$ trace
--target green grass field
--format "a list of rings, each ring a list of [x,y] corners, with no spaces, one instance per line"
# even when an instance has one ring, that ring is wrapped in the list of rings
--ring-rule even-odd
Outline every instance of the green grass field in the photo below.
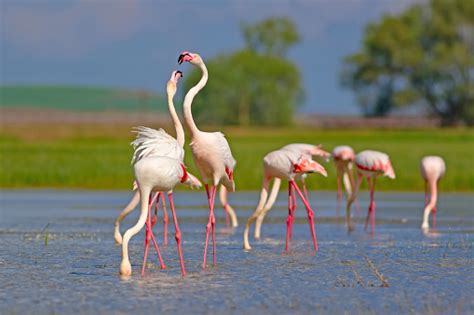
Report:
[[[370,148],[387,152],[391,157],[397,177],[394,181],[387,178],[378,180],[377,185],[381,190],[418,191],[423,190],[423,183],[419,174],[419,161],[422,156],[432,154],[441,155],[447,163],[447,172],[441,183],[441,191],[474,191],[474,131],[470,129],[437,129],[388,131],[384,130],[347,130],[341,131],[314,129],[276,129],[224,128],[235,157],[238,162],[235,172],[237,190],[253,190],[260,189],[262,172],[262,158],[265,154],[286,144],[295,142],[320,143],[329,151],[336,145],[349,144],[357,151]],[[130,162],[131,148],[129,144],[133,136],[130,132],[130,126],[111,126],[106,128],[98,126],[77,125],[50,126],[42,125],[4,128],[0,128],[0,186],[4,188],[22,188],[39,187],[109,189],[130,189],[133,179]],[[335,190],[335,170],[331,163],[323,164],[328,171],[328,179],[318,175],[309,175],[308,186],[312,189]],[[187,144],[186,160],[189,170],[197,175]]]
[[[36,108],[43,109],[47,108],[71,111],[91,111],[95,112],[107,110],[130,111],[164,110],[168,108],[162,96],[146,91],[139,91],[125,90],[114,88],[108,88],[80,86],[38,86],[0,86],[0,108]]]

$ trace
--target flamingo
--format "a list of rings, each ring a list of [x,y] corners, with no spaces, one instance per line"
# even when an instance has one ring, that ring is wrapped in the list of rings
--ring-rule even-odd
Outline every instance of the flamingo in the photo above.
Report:
[[[177,139],[174,141],[167,137],[163,138],[167,140],[162,143],[157,143],[153,146],[151,151],[144,152],[140,153],[144,156],[151,156],[155,155],[162,156],[167,156],[179,159],[182,161],[184,157],[184,152],[183,148],[185,140],[184,131],[181,123],[175,109],[173,99],[176,93],[178,80],[183,76],[181,71],[173,71],[167,85],[168,108],[174,125]],[[115,243],[119,245],[122,244],[122,236],[120,233],[120,223],[130,212],[134,210],[140,201],[140,198],[136,183],[134,183],[134,187],[133,189],[135,192],[129,202],[115,220],[114,229],[114,235]],[[155,215],[152,219],[152,227],[155,223],[156,219],[156,213],[158,202],[160,197],[163,205],[164,223],[164,244],[167,245],[167,227],[168,219],[165,204],[164,193],[159,196],[155,196],[150,200],[156,200]],[[190,182],[193,188],[197,188],[201,187],[201,184],[197,178],[188,172],[188,176],[193,180]],[[136,147],[140,144],[135,141],[131,143]],[[132,164],[136,158],[134,157]]]
[[[366,176],[370,191],[370,203],[367,216],[365,222],[365,231],[367,228],[369,217],[371,218],[371,234],[374,235],[375,215],[375,209],[374,194],[376,178],[381,175],[386,176],[392,179],[395,179],[395,174],[388,155],[381,152],[370,150],[366,150],[357,154],[355,158],[355,162],[357,170],[357,182],[353,191],[349,199],[347,200],[346,215],[347,226],[349,231],[353,230],[350,217],[350,208],[355,199],[364,176],[365,178]]]
[[[345,189],[346,195],[346,200],[351,194],[354,186],[353,167],[355,156],[354,150],[349,146],[345,145],[341,145],[334,148],[331,155],[336,167],[337,183],[337,211],[339,211],[340,206],[342,199],[342,186],[343,184]]]
[[[162,129],[158,131],[150,128],[142,127],[135,128],[137,135],[136,139],[132,143],[135,149],[131,164],[135,164],[143,159],[156,156],[176,159],[182,163],[184,156],[184,133],[183,128],[176,113],[173,102],[173,98],[176,93],[176,86],[179,79],[183,74],[179,71],[173,71],[167,85],[168,104],[170,112],[176,131],[177,140],[170,136]],[[126,215],[132,211],[141,199],[140,196],[140,190],[136,188],[136,191],[129,203],[116,219],[114,236],[116,243],[123,244],[119,228],[120,223]],[[147,226],[145,242],[145,249],[144,262],[142,268],[143,275],[150,238],[152,238],[160,261],[161,267],[165,267],[160,255],[157,243],[151,231],[154,222]],[[201,182],[187,171],[187,180],[183,182],[192,186],[190,187],[201,187]],[[158,199],[161,195],[164,203],[164,196],[161,192],[154,195],[149,205],[151,213],[151,206],[156,199],[158,205]],[[173,214],[175,225],[175,233],[180,234],[176,219],[174,213]],[[135,186],[139,187],[139,184],[136,180]],[[166,236],[166,224],[164,233]],[[184,276],[184,264],[182,270]],[[156,217],[156,207],[155,214],[154,220]]]
[[[291,234],[294,212],[296,208],[296,200],[295,189],[305,206],[307,211],[309,225],[313,242],[314,250],[317,251],[318,249],[314,225],[314,214],[306,198],[301,191],[295,181],[295,177],[301,174],[313,172],[317,172],[327,177],[327,173],[323,166],[316,162],[306,155],[290,150],[280,149],[271,152],[266,155],[263,160],[264,172],[263,185],[259,202],[255,211],[249,218],[245,226],[243,238],[245,251],[251,249],[248,239],[248,234],[250,226],[265,210],[265,204],[273,201],[268,198],[269,181],[273,178],[280,181],[283,179],[289,181],[288,194],[288,211],[286,241],[285,250],[288,251],[288,247]],[[278,185],[274,184],[270,198],[276,198],[276,194]]]
[[[260,211],[260,214],[257,218],[255,224],[254,239],[260,239],[261,230],[261,226],[266,215],[268,211],[270,211],[277,197],[281,183],[281,179],[276,177],[275,177],[271,191],[267,201],[264,206],[262,211]],[[321,145],[317,145],[300,143],[294,143],[292,144],[288,144],[281,148],[283,150],[288,150],[293,151],[305,156],[307,159],[311,159],[313,155],[326,159],[331,155],[329,153],[321,149]],[[300,180],[302,184],[304,194],[306,199],[309,200],[307,189],[305,183],[306,173],[300,173],[295,176],[295,178]]]
[[[134,165],[134,171],[140,197],[141,204],[138,222],[124,233],[122,245],[122,259],[119,271],[122,276],[130,276],[132,271],[128,253],[128,244],[130,239],[142,229],[145,224],[147,225],[146,242],[145,251],[142,268],[142,275],[143,275],[148,252],[148,247],[152,238],[162,267],[164,269],[164,265],[159,250],[151,230],[151,208],[149,207],[150,195],[153,192],[168,193],[169,202],[175,227],[175,237],[177,244],[182,276],[186,275],[181,245],[181,236],[175,211],[172,191],[177,184],[182,183],[189,183],[193,180],[188,176],[184,164],[178,159],[165,156],[148,156],[140,159]],[[154,134],[157,138],[167,136],[174,140],[162,130],[158,131],[156,129]],[[144,143],[145,148],[151,144]],[[143,136],[139,132],[137,137]],[[151,130],[146,130],[146,132],[151,132]],[[138,150],[142,149],[141,145]],[[155,145],[152,142],[151,146]]]
[[[223,133],[219,132],[205,132],[198,129],[193,119],[191,108],[192,102],[196,94],[206,85],[208,78],[208,73],[207,68],[200,55],[195,53],[186,52],[182,52],[178,59],[178,64],[186,62],[198,67],[202,73],[200,81],[188,91],[185,97],[183,105],[185,123],[190,134],[191,140],[190,145],[195,165],[198,169],[205,184],[209,208],[209,213],[208,222],[206,226],[206,233],[203,262],[202,267],[206,268],[206,262],[209,234],[212,229],[213,253],[213,262],[216,266],[215,218],[214,213],[214,204],[217,186],[221,184],[230,192],[235,192],[235,183],[233,177],[233,173],[236,162],[232,155],[230,147]]]
[[[446,168],[444,160],[438,156],[427,156],[421,159],[420,168],[421,174],[425,182],[425,206],[423,214],[423,219],[421,227],[424,230],[429,228],[429,216],[432,211],[433,214],[432,218],[433,222],[433,227],[436,227],[437,198],[438,184],[439,180],[444,176]],[[428,194],[430,196],[428,199]]]

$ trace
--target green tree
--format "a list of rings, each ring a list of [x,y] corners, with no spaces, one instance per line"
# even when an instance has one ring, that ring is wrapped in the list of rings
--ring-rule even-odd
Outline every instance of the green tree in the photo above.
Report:
[[[242,24],[241,28],[247,49],[255,52],[259,52],[266,55],[275,55],[280,57],[284,56],[289,48],[290,47],[296,44],[300,41],[300,36],[295,26],[290,19],[283,17],[272,17],[255,24]]]
[[[248,41],[246,48],[229,54],[222,54],[205,61],[209,71],[209,80],[207,86],[195,97],[193,105],[194,118],[201,123],[210,124],[255,125],[286,125],[291,123],[293,113],[302,98],[302,86],[300,73],[296,66],[283,57],[288,48],[296,42],[295,38],[299,38],[295,28],[288,19],[278,18],[273,18],[253,25],[246,25],[242,27],[242,32]],[[185,81],[185,91],[189,90],[199,79],[201,74],[198,70],[193,70],[187,77]],[[289,29],[296,34],[290,37],[278,33],[287,34]],[[274,36],[270,43],[267,39],[270,35]]]
[[[474,2],[459,0],[432,0],[427,4],[414,6],[397,16],[385,16],[378,22],[369,24],[365,30],[362,50],[345,58],[342,74],[342,83],[355,91],[365,115],[386,115],[395,107],[419,105],[425,106],[431,113],[441,118],[445,124],[454,124],[462,121],[468,124],[474,124],[474,77],[474,41],[472,35],[474,31]]]

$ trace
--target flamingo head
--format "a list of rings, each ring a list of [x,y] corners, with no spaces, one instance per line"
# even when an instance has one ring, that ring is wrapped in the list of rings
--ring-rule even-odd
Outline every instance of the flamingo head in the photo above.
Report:
[[[182,72],[176,70],[172,72],[170,79],[167,83],[167,93],[172,96],[174,96],[176,93],[178,80],[183,76]]]
[[[178,64],[182,64],[184,62],[189,62],[194,65],[199,64],[201,61],[202,63],[202,58],[198,54],[185,51],[186,52],[182,52],[178,58]]]
[[[320,164],[310,159],[302,158],[301,158],[299,162],[294,164],[293,167],[293,172],[298,173],[315,173],[313,172],[319,173],[326,177],[327,177],[327,172],[324,167]]]
[[[384,176],[386,176],[390,178],[391,179],[395,179],[396,177],[394,170],[390,162],[391,161],[388,161],[384,168]]]

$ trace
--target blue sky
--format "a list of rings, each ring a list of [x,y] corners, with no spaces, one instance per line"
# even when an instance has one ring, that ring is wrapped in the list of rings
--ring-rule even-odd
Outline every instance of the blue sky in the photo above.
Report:
[[[289,58],[299,66],[303,77],[306,98],[302,108],[304,112],[335,114],[356,114],[360,111],[355,104],[352,92],[341,88],[338,80],[342,57],[358,50],[364,25],[388,13],[398,13],[416,0],[360,0],[252,1],[248,0],[232,1],[182,1],[86,0],[82,1],[58,0],[0,0],[1,28],[0,84],[76,84],[149,89],[162,93],[170,72],[178,67],[176,60],[180,52],[185,50],[200,53],[205,60],[223,52],[228,52],[243,47],[243,42],[239,28],[241,22],[255,22],[270,16],[288,16],[295,22],[302,36],[302,42],[290,50]],[[179,67],[186,73],[187,67]]]

